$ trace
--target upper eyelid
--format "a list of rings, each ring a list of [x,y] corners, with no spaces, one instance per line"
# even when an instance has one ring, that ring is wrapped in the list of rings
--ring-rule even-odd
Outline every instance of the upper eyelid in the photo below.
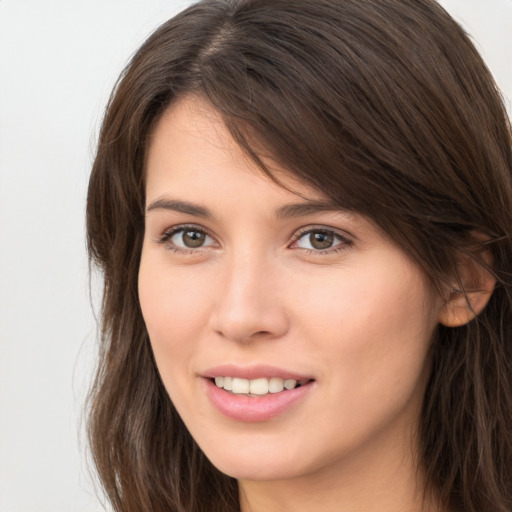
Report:
[[[291,238],[297,235],[301,235],[313,231],[321,231],[332,232],[340,235],[352,238],[354,237],[351,234],[344,230],[324,225],[306,225],[293,231]],[[163,234],[171,232],[177,232],[183,229],[187,229],[188,228],[197,230],[213,236],[208,228],[204,227],[204,226],[192,223],[184,223],[171,226],[165,229],[162,233]]]
[[[320,232],[326,232],[335,234],[347,242],[352,242],[355,237],[345,230],[342,229],[320,224],[310,224],[294,230],[290,237],[290,243],[294,243],[306,234],[317,231]],[[213,234],[210,230],[202,225],[191,223],[184,223],[171,226],[164,229],[158,237],[157,241],[162,241],[164,238],[168,240],[174,235],[179,232],[187,229],[196,230],[205,234],[213,239],[218,243],[220,243],[217,236]]]
[[[180,224],[169,227],[162,231],[154,241],[157,244],[165,247],[166,249],[176,253],[187,254],[191,255],[194,254],[199,254],[206,249],[212,249],[212,244],[203,246],[203,245],[196,247],[181,247],[173,242],[172,239],[176,234],[189,230],[199,232],[205,235],[214,241],[214,245],[219,243],[215,237],[210,234],[208,230],[201,226],[193,224]]]
[[[292,237],[294,241],[296,240],[305,234],[318,231],[319,232],[323,232],[332,233],[339,236],[344,239],[352,241],[355,237],[345,230],[328,226],[322,225],[310,225],[299,229],[295,231]]]
[[[325,225],[315,226],[310,225],[296,231],[288,247],[308,255],[326,256],[333,255],[346,250],[354,245],[355,237],[344,230],[326,226]],[[294,247],[304,236],[316,232],[333,234],[338,239],[339,243],[324,249],[320,249],[300,247]]]
[[[218,244],[217,238],[207,229],[202,226],[190,223],[185,223],[171,226],[166,228],[160,232],[154,240],[158,244],[168,243],[172,237],[181,231],[188,230],[186,229],[197,231],[203,233],[214,240]]]
[[[180,224],[169,227],[162,231],[162,235],[173,234],[187,229],[194,230],[204,233],[213,238],[213,236],[208,229],[202,226],[191,223],[187,223],[183,224]]]

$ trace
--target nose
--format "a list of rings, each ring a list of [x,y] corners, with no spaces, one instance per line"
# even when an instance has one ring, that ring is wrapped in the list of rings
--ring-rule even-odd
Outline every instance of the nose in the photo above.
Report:
[[[276,339],[282,337],[289,329],[289,320],[286,310],[286,294],[284,289],[279,287],[279,272],[278,265],[261,255],[246,253],[232,256],[225,264],[220,276],[221,284],[219,288],[218,300],[212,316],[214,329],[218,335],[238,343],[245,343],[259,339]]]

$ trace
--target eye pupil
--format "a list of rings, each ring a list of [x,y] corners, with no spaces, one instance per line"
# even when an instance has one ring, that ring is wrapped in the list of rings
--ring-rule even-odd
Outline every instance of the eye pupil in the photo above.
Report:
[[[310,234],[310,245],[316,249],[326,249],[332,247],[334,241],[334,237],[332,233],[315,232]]]
[[[190,230],[183,233],[183,242],[187,247],[194,248],[199,247],[203,245],[205,241],[205,234],[197,231]]]

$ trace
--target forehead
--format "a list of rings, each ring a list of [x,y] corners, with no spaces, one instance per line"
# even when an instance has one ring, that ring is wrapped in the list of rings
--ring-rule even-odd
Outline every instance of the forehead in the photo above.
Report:
[[[278,187],[283,196],[292,196],[318,202],[331,202],[321,191],[299,179],[290,171],[282,167],[269,157],[262,157],[266,166],[279,186],[247,155],[233,139],[220,113],[206,100],[198,95],[188,95],[172,103],[158,121],[151,135],[145,161],[146,192],[148,200],[170,186],[183,188],[192,185],[197,190],[215,181],[223,182],[227,190],[231,183],[234,187],[239,185],[236,174],[228,171],[239,171],[240,178],[244,178],[247,185],[258,189],[260,193]]]

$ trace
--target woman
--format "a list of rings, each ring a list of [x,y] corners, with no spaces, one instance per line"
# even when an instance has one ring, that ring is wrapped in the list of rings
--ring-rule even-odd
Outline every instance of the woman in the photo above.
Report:
[[[115,511],[374,511],[512,511],[512,377],[511,360],[512,162],[510,124],[491,76],[462,29],[432,0],[207,0],[190,7],[158,29],[139,50],[121,77],[107,109],[89,187],[87,218],[90,256],[104,274],[101,359],[91,399],[90,440],[99,475]]]

